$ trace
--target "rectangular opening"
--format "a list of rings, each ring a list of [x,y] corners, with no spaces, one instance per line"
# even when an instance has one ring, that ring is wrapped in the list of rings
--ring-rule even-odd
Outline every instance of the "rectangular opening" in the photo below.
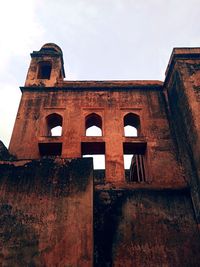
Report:
[[[39,146],[39,151],[41,156],[61,156],[62,152],[62,143],[40,143],[38,144]]]
[[[40,62],[39,64],[38,77],[36,78],[41,79],[50,79],[51,71],[52,67],[50,62]]]
[[[105,142],[82,142],[81,145],[81,149],[82,155],[91,154],[95,155],[100,154],[104,154],[105,156]]]
[[[124,142],[123,145],[124,154],[130,155],[131,154],[143,154],[144,156],[146,149],[146,143],[142,142]]]
[[[146,172],[145,159],[146,143],[123,143],[124,161],[124,165],[126,180],[129,182],[145,182],[146,180]]]
[[[105,142],[82,142],[81,145],[81,151],[82,157],[92,157],[93,159],[94,170],[105,170]]]
[[[90,154],[86,155],[82,155],[82,157],[86,158],[88,157],[92,157],[93,159],[93,166],[94,170],[105,170],[105,155],[101,154],[93,155],[95,154]]]
[[[100,183],[104,182],[105,176],[105,142],[82,142],[81,145],[81,149],[82,157],[92,157],[93,159],[94,177],[95,183]]]

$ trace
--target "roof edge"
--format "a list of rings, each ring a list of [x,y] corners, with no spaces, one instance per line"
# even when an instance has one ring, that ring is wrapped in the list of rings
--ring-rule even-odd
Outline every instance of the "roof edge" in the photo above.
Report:
[[[79,81],[75,80],[75,81],[70,80],[68,81],[57,81],[59,82],[54,85],[56,86],[47,87],[36,85],[30,86],[20,87],[21,91],[30,90],[41,90],[43,87],[45,90],[64,89],[80,89],[78,90],[85,89],[83,90],[98,89],[104,90],[113,89],[136,89],[140,88],[147,89],[156,89],[161,90],[163,87],[163,81],[153,80],[106,80],[102,81],[90,80]]]
[[[174,48],[173,48],[165,73],[165,78],[164,85],[166,85],[169,79],[171,72],[176,60],[179,59],[189,59],[200,58],[200,47],[176,47]]]

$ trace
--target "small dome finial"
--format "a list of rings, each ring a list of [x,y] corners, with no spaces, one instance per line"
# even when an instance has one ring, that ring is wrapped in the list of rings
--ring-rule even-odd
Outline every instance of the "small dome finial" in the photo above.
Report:
[[[45,50],[49,50],[61,53],[62,55],[62,52],[61,48],[57,45],[53,43],[48,43],[44,44],[41,48],[40,51]]]

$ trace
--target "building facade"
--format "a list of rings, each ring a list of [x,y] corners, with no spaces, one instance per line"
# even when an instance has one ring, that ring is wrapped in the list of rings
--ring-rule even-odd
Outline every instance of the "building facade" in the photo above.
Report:
[[[41,205],[41,214],[45,209],[46,215],[40,215],[35,206],[31,214],[35,218],[39,218],[40,224],[45,222],[47,229],[52,229],[47,217],[52,216],[53,224],[57,227],[54,234],[44,235],[44,228],[39,227],[37,223],[32,225],[38,236],[38,246],[36,256],[30,256],[29,266],[127,266],[198,266],[199,258],[198,254],[200,237],[198,228],[200,217],[199,185],[200,179],[200,48],[174,48],[167,68],[165,82],[153,80],[123,81],[66,81],[62,51],[57,45],[49,43],[31,54],[31,61],[25,84],[21,89],[22,96],[8,151],[16,158],[1,162],[2,184],[1,200],[5,202],[4,193],[12,191],[9,184],[5,192],[3,185],[14,176],[11,165],[21,169],[14,188],[19,196],[20,179],[27,176],[26,167],[35,174],[37,187],[39,180],[54,176],[56,181],[50,179],[49,186],[54,191],[54,182],[59,184],[61,178],[70,183],[58,186],[71,190],[69,195],[58,194],[68,208],[73,210],[70,216],[65,214],[67,210],[55,215],[56,205],[61,209],[56,196],[46,195],[47,201],[38,202],[37,192],[31,191],[32,199],[25,208],[21,197],[18,208],[28,215],[31,201]],[[69,227],[78,227],[70,235],[70,242],[64,233],[62,238],[59,234],[59,227],[65,232],[65,226]],[[83,157],[94,157],[94,188],[91,173],[91,160]],[[82,218],[80,225],[76,225],[77,217],[75,210],[76,205]],[[51,240],[49,251],[45,250],[49,239],[55,238],[59,239],[56,245]],[[48,172],[40,172],[42,168],[50,168],[49,164],[58,166]],[[23,194],[30,193],[30,180],[24,188]],[[60,169],[64,166],[70,170],[60,176]],[[52,202],[55,209],[46,208],[44,203]],[[79,187],[82,181],[87,181],[84,188]],[[12,210],[16,211],[17,207],[11,202]],[[60,226],[56,216],[60,216],[62,222]],[[68,248],[74,241],[73,252]],[[14,196],[5,199],[7,204]],[[5,174],[5,164],[9,170]],[[78,178],[78,184],[73,184]],[[95,128],[95,132],[90,131]]]

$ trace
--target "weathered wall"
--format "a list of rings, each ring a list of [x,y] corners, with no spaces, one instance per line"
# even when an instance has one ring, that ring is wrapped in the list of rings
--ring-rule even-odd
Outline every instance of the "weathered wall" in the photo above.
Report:
[[[0,164],[0,266],[9,267],[35,266],[40,267],[48,266],[49,267],[78,267],[76,266],[86,267],[93,266],[93,192],[92,163],[90,159],[78,159],[74,160],[54,159],[43,159],[41,160],[24,163],[23,161],[14,162],[15,166],[5,162]]]
[[[177,157],[182,163],[186,178],[191,187],[192,196],[196,213],[196,217],[200,223],[200,149],[200,89],[200,59],[177,59],[172,72],[169,76],[169,80],[167,86],[166,85],[169,102],[170,121],[172,130],[172,136],[176,145]]]
[[[106,190],[102,191],[97,191],[95,197],[95,267],[107,266],[120,267],[140,267],[144,266],[153,267],[157,266],[174,267],[199,267],[200,257],[199,251],[200,247],[200,237],[198,228],[195,220],[189,192],[185,190],[136,190],[132,191],[128,190]]]
[[[88,161],[74,160],[33,160],[26,164],[20,161],[13,166],[2,162],[0,166],[0,247],[0,262],[4,266],[77,266],[86,267],[92,266],[93,246],[93,237],[95,248],[94,253],[95,267],[133,267],[154,266],[176,267],[183,266],[194,267],[199,266],[200,239],[191,201],[192,195],[197,221],[200,221],[200,168],[200,109],[199,105],[200,71],[200,49],[178,49],[179,59],[171,58],[165,83],[157,81],[63,81],[64,70],[61,50],[51,43],[49,48],[54,48],[54,52],[48,52],[44,49],[32,54],[32,59],[25,86],[21,88],[23,93],[12,136],[9,151],[20,160],[41,158],[38,144],[62,143],[62,158],[81,158],[81,143],[105,143],[106,167],[106,182],[96,180],[94,210],[94,238],[92,230],[93,217],[92,204],[92,179],[90,174],[91,166]],[[146,146],[145,159],[147,173],[145,181],[127,183],[124,174],[123,143]],[[103,137],[85,136],[85,119],[91,112],[101,116]],[[141,130],[139,137],[124,137],[124,116],[129,113],[133,113],[140,117]],[[63,127],[62,136],[58,137],[47,136],[47,115],[58,113],[63,119]],[[40,60],[52,60],[52,71],[50,79],[38,79],[38,70]]]
[[[106,150],[106,175],[107,181],[114,182],[125,181],[124,174],[123,147],[123,142],[147,142],[146,160],[147,170],[147,181],[160,184],[174,184],[183,183],[182,174],[175,158],[174,149],[170,134],[168,122],[165,109],[165,99],[161,88],[145,88],[145,84],[135,88],[130,86],[126,88],[122,81],[123,88],[116,88],[111,83],[110,88],[93,89],[92,85],[88,88],[83,88],[84,82],[77,88],[72,88],[73,84],[67,88],[63,87],[55,88],[29,88],[23,89],[23,94],[10,145],[10,152],[17,155],[19,159],[28,158],[39,158],[38,142],[62,142],[63,146],[62,157],[71,158],[81,157],[81,142],[105,142]],[[141,134],[138,138],[124,137],[123,117],[129,112],[133,112],[140,116],[141,126]],[[99,114],[102,118],[103,126],[103,137],[93,137],[85,136],[85,117],[92,112]],[[63,133],[61,137],[45,137],[46,116],[55,112],[63,116]]]

